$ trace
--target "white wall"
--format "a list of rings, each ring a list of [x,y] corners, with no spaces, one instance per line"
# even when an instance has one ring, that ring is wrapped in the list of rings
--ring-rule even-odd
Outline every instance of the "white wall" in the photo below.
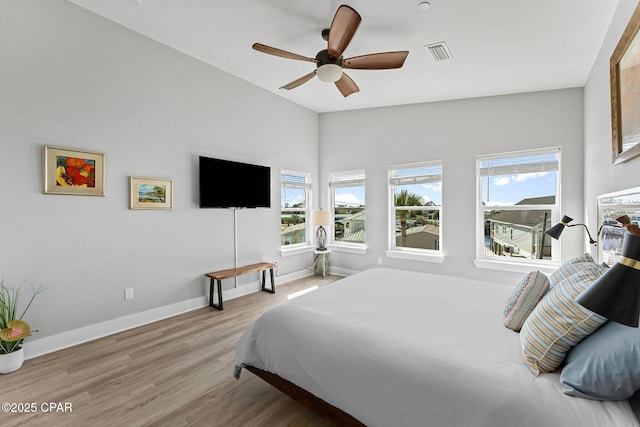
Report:
[[[531,93],[325,114],[321,114],[321,174],[325,185],[327,173],[359,168],[366,169],[367,241],[368,251],[366,255],[346,254],[333,251],[332,265],[347,269],[360,270],[377,266],[377,259],[382,256],[384,265],[401,268],[515,283],[523,274],[475,268],[476,162],[477,155],[556,146],[562,147],[562,211],[579,220],[583,210],[583,89],[574,89]],[[385,258],[387,239],[387,166],[430,160],[443,160],[443,248],[446,258],[443,264]],[[580,233],[568,234],[562,241],[562,258],[566,259],[584,251]],[[324,207],[328,201],[324,191],[320,196]]]
[[[238,211],[238,262],[279,261],[279,275],[300,271],[312,265],[310,254],[280,259],[279,170],[285,168],[318,173],[319,115],[62,0],[0,0],[0,273],[14,285],[29,275],[29,282],[47,287],[32,307],[26,319],[39,331],[35,339],[197,298],[206,295],[205,272],[233,267],[233,211],[198,209],[197,155],[203,155],[266,165],[272,168],[272,209]],[[43,144],[106,152],[106,197],[43,195],[42,154]],[[170,211],[129,210],[129,176],[170,178],[174,185],[174,208]],[[135,299],[124,302],[123,289],[134,287]],[[244,275],[241,284],[258,279]]]
[[[609,64],[610,58],[637,4],[637,0],[620,0],[619,5],[614,15],[608,32],[585,88],[585,174],[584,178],[585,186],[586,215],[589,227],[594,233],[598,230],[597,218],[596,199],[599,195],[640,186],[640,156],[620,165],[612,166],[612,147],[610,85]]]

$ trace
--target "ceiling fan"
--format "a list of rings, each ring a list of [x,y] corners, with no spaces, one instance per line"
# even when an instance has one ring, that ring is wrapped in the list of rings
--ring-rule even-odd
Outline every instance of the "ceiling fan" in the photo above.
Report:
[[[344,97],[359,91],[358,86],[342,69],[393,69],[402,67],[409,52],[405,51],[386,52],[363,55],[344,59],[342,55],[352,38],[361,21],[361,16],[352,8],[346,5],[341,5],[336,12],[330,28],[322,31],[322,38],[328,42],[328,47],[317,54],[315,58],[307,57],[258,43],[254,43],[252,48],[260,52],[289,59],[312,62],[317,64],[316,70],[281,87],[288,90],[295,88],[305,83],[317,75],[321,81],[335,84]]]

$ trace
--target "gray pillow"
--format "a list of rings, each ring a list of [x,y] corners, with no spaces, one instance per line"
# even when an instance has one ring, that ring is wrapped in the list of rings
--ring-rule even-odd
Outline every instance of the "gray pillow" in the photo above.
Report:
[[[598,400],[621,400],[630,398],[640,387],[640,329],[623,325],[612,321],[609,321],[570,350],[566,358],[566,364],[562,370],[560,379],[564,393],[574,396]]]

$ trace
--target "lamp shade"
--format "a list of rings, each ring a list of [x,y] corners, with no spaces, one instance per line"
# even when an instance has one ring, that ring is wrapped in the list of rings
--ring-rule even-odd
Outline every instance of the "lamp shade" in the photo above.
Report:
[[[622,258],[604,274],[576,298],[576,302],[588,309],[610,320],[629,326],[638,327],[640,314],[640,235],[632,234],[626,231],[623,242]]]
[[[561,221],[557,224],[546,230],[545,233],[546,234],[557,240],[560,236],[569,222],[573,221],[573,219],[565,215],[564,215]]]
[[[329,211],[327,210],[318,209],[313,211],[312,216],[312,224],[320,226],[329,225],[331,224],[331,220]]]
[[[338,65],[334,64],[324,64],[317,68],[316,73],[317,77],[322,81],[326,83],[333,83],[339,80],[342,76],[343,72],[342,68]]]

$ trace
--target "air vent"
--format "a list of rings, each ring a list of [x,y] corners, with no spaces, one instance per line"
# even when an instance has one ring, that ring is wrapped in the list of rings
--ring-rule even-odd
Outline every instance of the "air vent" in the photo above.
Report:
[[[436,61],[440,61],[449,60],[453,58],[453,57],[448,47],[444,41],[442,42],[436,43],[424,46],[427,51],[431,53],[431,54]]]

